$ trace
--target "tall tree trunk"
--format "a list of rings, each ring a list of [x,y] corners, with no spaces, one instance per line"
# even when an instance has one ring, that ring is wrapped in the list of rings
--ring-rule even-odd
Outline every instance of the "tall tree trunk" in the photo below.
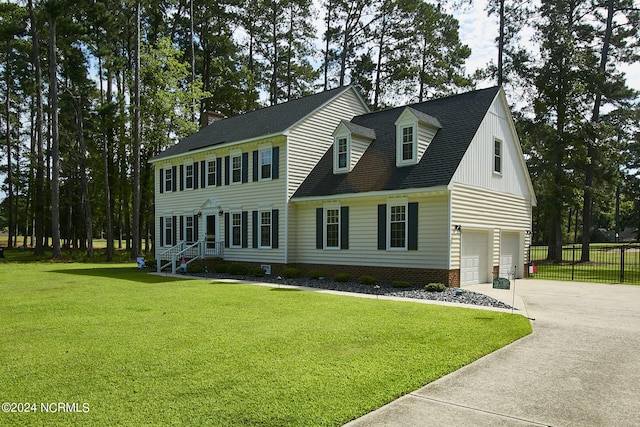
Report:
[[[12,158],[11,131],[11,91],[8,59],[7,57],[6,72],[6,83],[7,87],[6,92],[6,101],[5,105],[6,121],[6,133],[7,155],[7,170],[8,192],[7,196],[8,208],[8,237],[7,248],[13,248],[13,238],[16,233],[14,231],[14,212],[13,191]],[[9,47],[9,43],[7,43],[7,56],[8,58]]]
[[[328,77],[330,54],[329,52],[331,39],[332,37],[331,18],[333,10],[333,4],[332,0],[329,0],[326,6],[326,24],[325,41],[324,62],[323,66],[324,76],[324,81],[323,90],[325,91],[329,90]]]
[[[43,118],[42,81],[41,61],[40,54],[37,30],[38,26],[36,21],[35,14],[33,7],[33,0],[29,0],[28,4],[30,16],[33,56],[36,85],[36,126],[35,126],[37,150],[36,176],[35,187],[35,201],[34,205],[35,211],[35,255],[43,255],[45,246],[44,238],[45,232],[45,218],[44,211],[45,207],[44,198],[44,161],[43,130]]]
[[[60,241],[60,204],[59,181],[60,165],[59,146],[58,123],[58,104],[57,81],[57,63],[56,40],[56,17],[50,13],[49,22],[49,65],[50,79],[49,86],[51,125],[52,176],[51,189],[51,215],[52,237],[52,258],[61,260],[62,256]]]
[[[86,167],[86,161],[87,151],[84,138],[84,126],[82,104],[81,96],[77,100],[77,107],[76,111],[77,117],[78,138],[80,154],[79,157],[79,162],[81,185],[81,204],[83,208],[87,245],[87,255],[89,258],[93,258],[93,235],[92,212],[88,187],[88,181]]]
[[[592,219],[592,210],[593,198],[592,191],[595,172],[595,160],[594,158],[597,154],[595,150],[595,141],[597,137],[595,129],[600,119],[600,108],[606,75],[606,67],[610,42],[612,33],[612,23],[614,11],[614,0],[607,0],[607,16],[606,27],[601,54],[600,62],[597,74],[597,78],[596,91],[591,121],[591,134],[587,141],[587,163],[585,173],[585,184],[583,198],[584,202],[582,216],[583,220],[582,227],[582,243],[581,262],[588,262],[590,259],[590,234]]]
[[[140,65],[141,41],[140,37],[141,25],[141,19],[140,0],[136,0],[136,7],[135,57],[134,74],[134,103],[133,150],[134,164],[133,169],[132,216],[132,226],[131,259],[136,259],[140,254],[140,179],[141,142],[140,115]]]
[[[109,147],[113,147],[113,121],[110,120],[108,129],[104,126],[103,144],[102,151],[104,174],[105,207],[106,223],[106,237],[107,241],[106,248],[106,261],[109,262],[113,260],[114,239],[113,232],[113,221],[112,216],[113,210],[111,200],[111,191],[109,169]],[[112,84],[110,72],[107,72],[107,102],[111,103],[112,97]]]

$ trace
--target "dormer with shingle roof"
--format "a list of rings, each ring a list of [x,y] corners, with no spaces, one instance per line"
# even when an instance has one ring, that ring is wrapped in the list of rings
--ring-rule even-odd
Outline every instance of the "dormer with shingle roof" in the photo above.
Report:
[[[373,140],[375,140],[375,130],[363,126],[357,125],[343,119],[333,133],[334,140],[333,155],[334,160],[333,171],[334,174],[347,173],[353,169]]]
[[[396,165],[398,167],[418,164],[438,130],[442,127],[438,119],[434,117],[410,107],[406,107],[395,122],[396,132]]]

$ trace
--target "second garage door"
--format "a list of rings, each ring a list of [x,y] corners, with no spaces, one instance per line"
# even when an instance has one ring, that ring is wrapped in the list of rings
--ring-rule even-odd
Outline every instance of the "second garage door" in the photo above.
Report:
[[[461,256],[460,281],[461,285],[465,285],[490,282],[488,262],[489,260],[488,251],[488,239],[489,233],[486,231],[463,231],[461,238]]]

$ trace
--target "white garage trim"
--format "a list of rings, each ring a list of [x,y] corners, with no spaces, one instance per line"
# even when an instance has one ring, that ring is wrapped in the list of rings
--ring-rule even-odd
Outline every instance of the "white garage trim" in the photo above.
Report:
[[[490,281],[489,256],[489,231],[463,230],[461,237],[460,286],[481,283],[486,283]]]

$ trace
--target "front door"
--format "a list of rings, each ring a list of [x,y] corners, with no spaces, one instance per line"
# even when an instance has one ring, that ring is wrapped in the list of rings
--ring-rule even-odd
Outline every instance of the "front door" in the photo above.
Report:
[[[206,222],[205,226],[206,240],[205,238],[206,244],[205,251],[207,255],[213,256],[217,255],[216,240],[216,215],[206,215]]]

